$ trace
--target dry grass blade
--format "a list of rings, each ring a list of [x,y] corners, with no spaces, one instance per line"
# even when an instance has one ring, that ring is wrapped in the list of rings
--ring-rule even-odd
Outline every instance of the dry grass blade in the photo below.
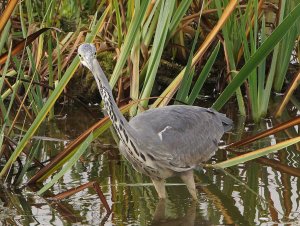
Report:
[[[44,179],[45,174],[56,166],[65,158],[72,153],[72,151],[82,143],[89,135],[92,132],[109,122],[109,119],[107,115],[106,117],[102,119],[98,122],[85,131],[78,137],[74,140],[61,152],[57,155],[44,167],[39,170],[28,182],[28,184],[32,184],[42,180],[43,179]],[[122,113],[123,112],[128,111],[128,110],[132,105],[132,103],[125,106],[120,109]]]
[[[254,24],[255,18],[253,14],[251,21],[251,28],[249,25],[247,28],[246,33],[246,37],[250,37],[249,36],[250,31],[252,26],[253,28]],[[264,0],[260,0],[258,4],[258,13],[260,16],[261,12],[263,12]],[[244,49],[243,46],[242,46],[239,51],[238,54],[237,61],[238,63],[241,59],[242,58]]]
[[[5,9],[2,15],[1,14],[0,23],[0,33],[1,35],[2,31],[6,25],[6,24],[10,17],[12,13],[18,2],[18,0],[12,0],[8,1],[7,7]]]
[[[44,174],[50,170],[66,157],[81,143],[86,139],[91,132],[100,127],[110,119],[107,117],[106,117],[104,118],[95,124],[70,143],[64,150],[57,155],[44,167],[39,170],[28,182],[28,184],[36,183]]]
[[[289,174],[289,175],[293,176],[300,177],[300,169],[290,166],[284,164],[279,161],[271,159],[265,158],[266,157],[261,157],[254,160],[264,165],[265,166],[269,166],[283,173]],[[234,154],[236,154],[239,156],[245,154],[244,152],[236,152],[235,150]],[[231,151],[230,149],[227,151]],[[210,164],[209,166],[211,166]]]
[[[79,32],[79,34],[75,32],[74,33],[70,32],[64,37],[64,39],[63,40],[59,42],[59,44],[60,46],[55,49],[52,54],[52,58],[53,64],[57,64],[55,63],[58,61],[59,55],[59,54],[63,54],[66,50],[71,49],[74,41],[79,36],[83,36],[80,34],[84,32]],[[46,76],[48,68],[48,65],[46,64],[42,67],[41,72],[41,74],[44,76]],[[58,50],[59,48],[59,52]]]
[[[192,60],[192,65],[193,67],[196,63],[200,61],[203,56],[205,52],[209,47],[231,14],[236,7],[238,1],[236,0],[231,0],[229,4],[228,4],[221,17],[210,33],[208,35],[196,53]],[[168,98],[164,99],[159,99],[150,107],[153,108],[159,105],[164,106],[168,104],[169,98],[173,96],[178,88],[184,74],[185,68],[180,73],[166,89],[162,94],[161,96],[164,97],[168,96]]]
[[[64,74],[59,81],[55,89],[43,106],[40,110],[35,119],[28,130],[23,137],[2,169],[0,173],[0,178],[4,177],[22,151],[38,128],[49,112],[64,89],[79,65],[79,58],[77,55],[73,60],[69,67],[67,69]],[[85,42],[92,42],[102,26],[105,18],[106,18],[107,14],[111,7],[107,7],[98,21],[94,25],[91,30],[91,32],[86,38]]]
[[[227,146],[228,148],[239,147],[250,143],[267,136],[271,135],[280,131],[288,128],[295,125],[300,124],[300,116],[299,116],[295,118],[286,122],[285,122],[273,127],[273,128],[266,130],[253,136],[237,142],[231,144]]]
[[[270,166],[275,169],[283,173],[289,174],[289,175],[297,177],[300,177],[300,169],[298,168],[293,167],[286,165],[283,164],[279,161],[266,158],[258,158],[257,161],[261,163],[265,166],[266,165]]]
[[[78,215],[76,210],[70,205],[64,202],[60,202],[52,201],[42,196],[38,197],[42,200],[42,202],[49,205],[53,211],[58,213],[63,219],[71,223],[71,224],[74,223],[74,224],[79,221],[77,220],[82,220],[83,218],[82,216]],[[33,185],[29,186],[29,187],[32,192],[34,192],[38,191],[39,187],[40,186]],[[45,197],[51,197],[56,195],[52,193],[52,192],[48,190],[45,194]]]
[[[73,46],[70,51],[68,55],[65,59],[66,59],[63,64],[61,68],[62,71],[65,67],[66,67],[73,55],[75,51],[76,51],[79,44],[83,36],[83,32],[79,32],[79,34],[76,39],[73,45]]]
[[[31,43],[38,37],[43,33],[50,29],[55,29],[53,28],[43,28],[30,35],[26,38],[16,44],[13,48],[11,52],[11,56],[13,56],[22,51],[23,51],[23,49]],[[8,55],[8,51],[0,56],[0,65],[4,64],[6,62]]]
[[[49,189],[64,176],[67,172],[71,170],[71,169],[76,163],[83,154],[87,149],[93,140],[94,137],[92,132],[80,145],[76,150],[76,152],[69,158],[67,163],[60,169],[58,173],[53,176],[50,181],[45,184],[37,193],[37,195],[41,195]]]
[[[121,71],[127,60],[127,58],[129,54],[134,43],[135,38],[134,38],[136,34],[139,29],[141,24],[144,17],[144,12],[145,14],[147,7],[148,9],[149,2],[147,1],[142,1],[139,10],[135,13],[129,26],[127,35],[126,36],[123,44],[121,48],[120,56],[119,56],[112,75],[110,79],[110,83],[111,87],[114,87],[118,80],[121,73]]]
[[[50,198],[53,200],[60,200],[66,198],[83,190],[87,188],[93,188],[97,193],[100,199],[107,211],[108,212],[109,212],[110,214],[111,210],[100,187],[98,183],[94,181],[91,181],[75,188],[69,190],[56,195]]]
[[[192,65],[194,66],[197,62],[199,62],[206,51],[221,29],[232,13],[234,9],[235,9],[238,2],[237,0],[231,0],[225,9],[222,15],[213,29],[208,35],[203,43],[195,55]]]
[[[234,93],[244,82],[249,76],[269,54],[282,39],[286,33],[287,29],[290,29],[296,22],[299,17],[300,19],[300,4],[298,4],[284,19],[276,28],[271,34],[261,45],[251,56],[238,73],[220,95],[212,106],[216,110],[220,110],[224,105],[230,98]],[[268,103],[270,96],[270,90],[272,86],[271,78],[268,78],[261,106],[265,107]],[[265,114],[267,110],[262,109],[261,113]],[[274,72],[274,63],[272,69]]]
[[[283,114],[282,113],[291,97],[296,88],[299,86],[300,80],[300,70],[299,70],[296,75],[294,79],[291,83],[289,87],[285,93],[284,97],[275,114],[275,117],[279,117]]]
[[[57,168],[62,165],[69,156],[71,156],[73,151],[87,138],[89,134],[93,132],[96,133],[97,130],[110,126],[111,122],[107,116],[82,133],[81,135],[74,140],[66,147],[64,151],[61,152],[56,156],[45,166],[38,171],[27,183],[29,184],[33,184],[37,182],[41,182],[44,180],[54,172],[56,168]],[[141,99],[132,102],[120,108],[120,111],[123,113],[128,111],[131,107],[135,105],[139,102],[145,99]],[[146,98],[148,99],[157,98],[161,98],[159,97],[153,97],[149,98]],[[94,138],[94,140],[97,136],[97,133]]]
[[[279,150],[300,142],[300,136],[293,138],[276,144],[274,145],[263,148],[235,157],[232,158],[216,164],[211,165],[212,167],[217,168],[225,168],[234,166],[251,160],[256,159],[263,156],[268,154]]]

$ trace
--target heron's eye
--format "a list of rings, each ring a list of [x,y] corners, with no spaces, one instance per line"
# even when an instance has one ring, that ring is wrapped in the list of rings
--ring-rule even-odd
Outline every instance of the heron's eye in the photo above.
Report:
[[[83,56],[80,54],[78,54],[79,58],[81,58]]]

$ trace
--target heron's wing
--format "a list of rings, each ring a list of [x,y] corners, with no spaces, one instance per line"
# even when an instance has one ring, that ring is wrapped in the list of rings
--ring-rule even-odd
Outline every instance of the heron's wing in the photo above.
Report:
[[[231,120],[227,118],[222,114],[210,109],[200,108],[200,107],[176,105],[150,110],[145,112],[135,117],[130,121],[130,125],[149,141],[146,144],[145,150],[151,153],[155,158],[156,154],[164,163],[175,167],[186,168],[195,166],[209,159],[214,153],[217,150],[218,144],[224,132],[223,120],[228,119],[227,123],[230,124]]]

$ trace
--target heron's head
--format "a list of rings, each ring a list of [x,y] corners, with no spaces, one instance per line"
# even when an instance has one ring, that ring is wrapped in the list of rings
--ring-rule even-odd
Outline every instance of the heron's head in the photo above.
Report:
[[[83,43],[85,44],[81,44],[78,49],[78,55],[82,64],[88,68],[90,70],[92,70],[92,65],[93,59],[97,58],[96,57],[96,49],[94,45],[89,43]]]

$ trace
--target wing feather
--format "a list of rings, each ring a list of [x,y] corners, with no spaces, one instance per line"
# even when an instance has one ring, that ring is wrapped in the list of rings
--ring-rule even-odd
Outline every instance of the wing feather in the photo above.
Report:
[[[224,124],[226,121],[226,130],[232,121],[223,115],[213,110],[194,106],[175,105],[149,110],[140,114],[132,119],[129,123],[139,134],[146,138],[147,142],[143,144],[145,152],[155,158],[157,163],[165,166],[167,165],[171,168],[176,168],[177,171],[190,169],[209,159],[218,148],[218,144],[224,132]]]

